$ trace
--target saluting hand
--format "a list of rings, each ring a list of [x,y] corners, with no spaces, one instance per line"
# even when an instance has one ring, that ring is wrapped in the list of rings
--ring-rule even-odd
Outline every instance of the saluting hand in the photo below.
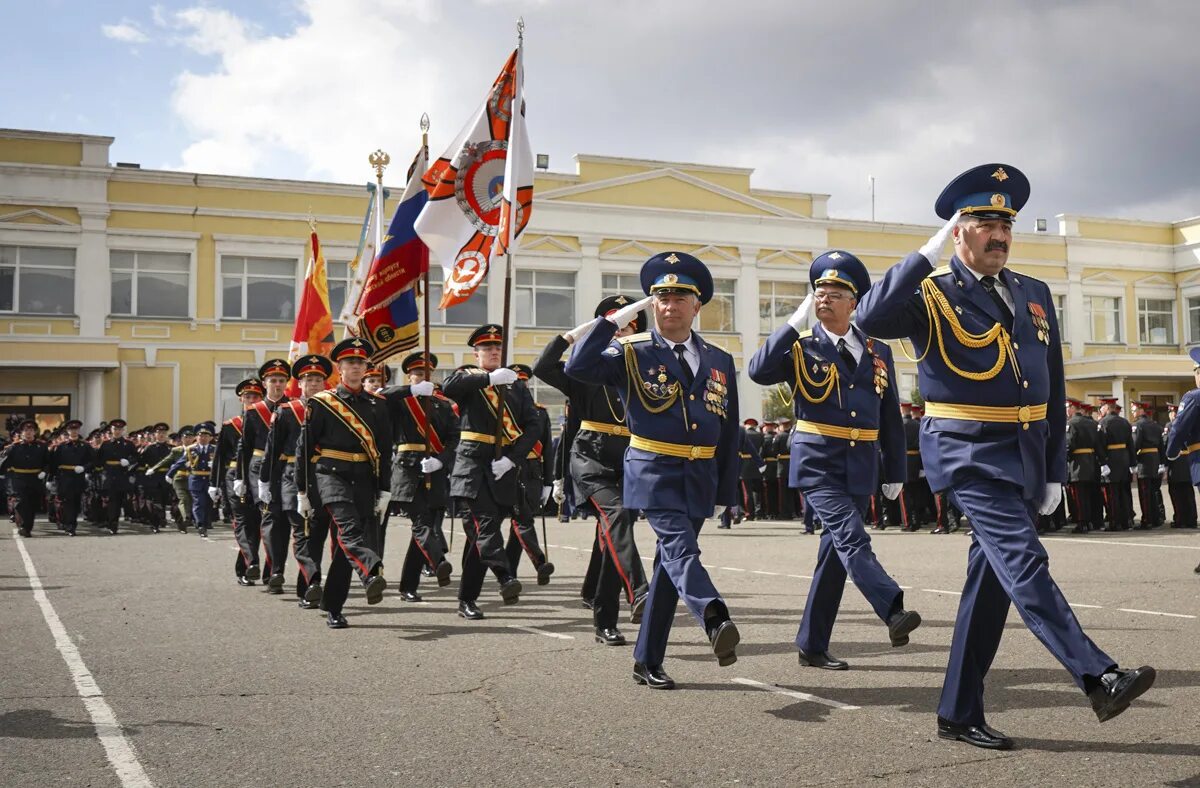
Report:
[[[956,212],[942,228],[929,239],[925,245],[920,248],[919,252],[929,260],[931,266],[936,268],[944,250],[945,245],[960,217],[960,212]]]
[[[814,298],[813,293],[809,293],[786,323],[791,326],[799,333],[814,323],[813,314]]]
[[[626,306],[605,318],[620,328],[628,325],[636,316],[640,312],[649,306],[654,300],[654,296],[647,296],[647,297]]]

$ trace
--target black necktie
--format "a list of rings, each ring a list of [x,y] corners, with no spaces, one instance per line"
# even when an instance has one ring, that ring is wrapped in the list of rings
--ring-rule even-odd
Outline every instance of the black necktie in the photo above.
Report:
[[[986,275],[980,278],[980,283],[988,294],[996,304],[1002,315],[1010,325],[1013,319],[1013,314],[996,288],[997,282],[995,277],[990,275]]]
[[[676,344],[673,349],[676,354],[682,367],[686,385],[689,389],[694,381],[694,374],[685,356],[686,346],[683,344]]]
[[[837,343],[837,349],[839,354],[847,365],[852,374],[857,368],[857,360],[854,355],[850,350],[847,345],[844,338],[840,338]]]

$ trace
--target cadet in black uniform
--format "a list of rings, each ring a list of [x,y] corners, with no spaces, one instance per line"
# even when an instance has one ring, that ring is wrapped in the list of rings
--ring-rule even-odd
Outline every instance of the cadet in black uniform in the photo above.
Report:
[[[762,457],[765,467],[763,474],[764,495],[763,506],[763,519],[768,520],[779,519],[779,508],[778,485],[779,471],[778,452],[776,448],[779,438],[776,433],[776,423],[772,421],[764,421],[762,428],[763,439],[761,449]]]
[[[367,542],[367,528],[371,518],[385,515],[390,498],[392,430],[385,399],[362,389],[362,377],[374,348],[367,340],[351,337],[338,342],[331,354],[342,382],[335,389],[320,392],[309,398],[297,453],[297,510],[302,517],[308,517],[313,507],[306,493],[314,489],[330,517],[333,537],[332,554],[321,601],[330,628],[339,629],[348,626],[342,611],[350,587],[351,563],[364,586],[367,604],[380,603],[387,584],[380,571],[383,562]]]
[[[411,534],[399,581],[400,596],[404,601],[417,602],[422,599],[417,592],[423,567],[433,570],[440,588],[449,585],[452,572],[440,534],[440,527],[448,502],[449,474],[459,440],[458,420],[453,403],[438,391],[428,377],[437,366],[437,356],[416,351],[403,359],[400,370],[408,377],[408,384],[388,387],[380,392],[387,402],[394,433],[394,457],[392,471],[392,499],[411,520]]]
[[[117,533],[122,507],[132,488],[129,477],[136,467],[137,450],[134,444],[123,435],[127,423],[121,419],[115,419],[108,423],[110,436],[100,447],[96,461],[103,469],[104,513],[105,524],[112,534]]]
[[[266,439],[273,415],[280,405],[288,400],[283,391],[290,377],[290,366],[286,360],[277,358],[266,361],[258,371],[265,390],[264,398],[246,411],[236,457],[238,478],[234,486],[235,494],[261,513],[261,533],[266,552],[265,583],[269,593],[283,594],[284,571],[291,534],[291,524],[284,514],[280,502],[281,492],[264,479],[263,469],[266,455]]]
[[[1096,516],[1093,507],[1096,497],[1096,486],[1100,479],[1100,468],[1106,457],[1098,425],[1089,417],[1080,411],[1078,401],[1068,400],[1068,415],[1066,444],[1068,477],[1068,495],[1072,498],[1077,516],[1077,523],[1072,533],[1089,533]]]
[[[764,437],[759,428],[759,422],[754,418],[744,420],[746,431],[746,442],[745,453],[751,456],[743,457],[741,476],[743,489],[744,515],[745,519],[759,519],[762,510],[763,496],[762,492],[764,467],[763,458],[763,449]]]
[[[0,452],[0,472],[7,476],[9,508],[19,532],[24,537],[31,536],[35,514],[44,494],[43,482],[46,478],[49,461],[49,452],[46,445],[37,438],[37,423],[29,418],[18,423],[17,438]]]
[[[510,530],[505,550],[512,574],[516,577],[523,550],[528,555],[535,568],[538,585],[546,585],[554,571],[554,565],[547,561],[538,539],[535,521],[536,516],[548,500],[552,491],[553,455],[550,420],[544,406],[534,401],[538,416],[537,440],[526,457],[518,463],[521,489],[515,515],[510,521]],[[509,366],[518,376],[518,381],[514,386],[528,389],[527,382],[532,374],[531,368],[524,364],[514,364]]]
[[[517,464],[529,454],[539,437],[540,419],[527,388],[512,385],[518,379],[515,371],[501,365],[503,336],[500,325],[488,324],[477,328],[468,338],[479,366],[466,365],[457,369],[443,383],[443,392],[459,405],[461,437],[450,479],[451,489],[466,532],[459,596],[459,615],[473,621],[484,617],[475,603],[482,588],[485,569],[491,568],[500,577],[500,594],[506,605],[517,602],[522,586],[513,573],[503,546],[502,522],[513,515],[520,494]],[[500,450],[496,447],[497,419],[503,425]]]
[[[222,497],[231,503],[234,521],[234,535],[240,551],[235,562],[235,573],[238,584],[251,587],[261,575],[259,556],[261,537],[261,512],[249,497],[237,492],[239,482],[237,452],[244,426],[245,414],[262,399],[264,392],[263,384],[256,377],[241,381],[234,390],[244,408],[244,414],[228,419],[221,427],[217,441],[209,497],[215,503]]]
[[[56,480],[61,505],[60,516],[60,524],[64,531],[71,536],[75,535],[83,497],[87,484],[86,473],[95,463],[95,450],[80,437],[79,430],[82,424],[79,420],[73,419],[66,422],[67,437],[51,451],[49,463],[50,473]]]
[[[1146,402],[1132,403],[1135,409],[1136,421],[1132,426],[1133,442],[1133,464],[1137,471],[1137,481],[1141,519],[1139,527],[1144,530],[1161,527],[1163,519],[1159,504],[1161,496],[1161,473],[1165,468],[1163,427],[1152,419],[1152,408]]]
[[[1108,531],[1127,530],[1132,526],[1131,471],[1134,466],[1131,451],[1133,437],[1131,425],[1120,414],[1121,408],[1116,398],[1102,398],[1101,418],[1099,427],[1107,461],[1101,468],[1102,480],[1106,485],[1110,522],[1103,530]]]
[[[167,507],[169,503],[171,488],[165,477],[166,469],[158,468],[159,463],[171,453],[171,446],[168,440],[169,425],[160,422],[154,425],[153,430],[154,441],[143,447],[138,456],[138,466],[141,470],[143,500],[152,530],[157,534],[165,524]]]

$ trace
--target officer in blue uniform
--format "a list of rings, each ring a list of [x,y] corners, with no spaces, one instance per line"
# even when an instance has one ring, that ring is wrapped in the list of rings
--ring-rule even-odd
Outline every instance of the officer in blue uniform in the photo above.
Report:
[[[1116,716],[1154,683],[1153,667],[1123,670],[1088,638],[1049,572],[1048,556],[1036,533],[1036,516],[1053,512],[1060,502],[1066,474],[1063,358],[1059,329],[1049,288],[1042,282],[1006,268],[1014,218],[1029,196],[1029,182],[1019,170],[1008,165],[988,164],[970,169],[951,182],[936,201],[936,213],[948,222],[921,250],[898,263],[858,302],[858,325],[869,334],[885,338],[910,338],[919,356],[919,387],[927,402],[921,429],[921,451],[929,484],[934,491],[949,490],[951,501],[970,519],[973,531],[967,569],[938,716],[938,736],[992,749],[1011,749],[1012,740],[986,725],[983,702],[984,679],[1000,642],[1010,599],[1031,631],[1065,667],[1090,700],[1100,722]],[[937,268],[944,244],[953,234],[955,253],[948,266]]]
[[[1178,407],[1176,416],[1171,422],[1165,451],[1168,461],[1174,462],[1184,458],[1190,463],[1191,480],[1193,485],[1200,487],[1200,348],[1192,348],[1188,353],[1194,363],[1193,372],[1197,388],[1185,394]],[[1200,563],[1194,570],[1200,575]],[[1177,509],[1177,526],[1180,517]]]
[[[200,536],[207,539],[207,532],[215,518],[214,502],[207,493],[211,481],[216,455],[216,448],[213,444],[215,428],[212,423],[202,423],[196,427],[197,442],[188,447],[183,454],[168,470],[167,478],[173,481],[177,473],[185,472],[193,506],[192,515]]]
[[[788,487],[801,489],[808,510],[823,524],[816,567],[796,640],[800,664],[831,670],[846,670],[849,664],[830,655],[827,650],[848,574],[888,629],[892,647],[907,645],[910,633],[922,622],[919,613],[903,609],[903,591],[877,561],[863,521],[872,495],[877,489],[882,452],[885,497],[896,499],[906,478],[906,440],[895,386],[895,370],[890,347],[866,335],[850,321],[857,302],[872,286],[866,266],[851,253],[837,249],[818,256],[809,268],[812,291],[786,324],[776,330],[750,360],[749,377],[761,385],[787,384],[792,393],[796,422],[791,438]],[[815,306],[816,321],[811,330],[804,329]]]
[[[625,403],[631,442],[624,457],[624,506],[631,510],[642,509],[658,538],[655,566],[635,651],[634,681],[656,689],[673,689],[674,682],[662,668],[676,604],[680,598],[705,630],[720,666],[734,664],[739,635],[725,604],[700,561],[698,536],[705,519],[713,514],[714,507],[737,504],[740,465],[737,374],[732,357],[691,330],[692,323],[714,291],[711,273],[699,259],[681,252],[664,252],[649,259],[641,268],[641,285],[649,297],[596,321],[566,363],[566,373],[585,382],[615,386]],[[613,341],[616,330],[652,303],[656,329]]]

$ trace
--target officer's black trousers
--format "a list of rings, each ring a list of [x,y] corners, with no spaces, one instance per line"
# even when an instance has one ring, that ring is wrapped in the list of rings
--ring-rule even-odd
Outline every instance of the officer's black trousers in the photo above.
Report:
[[[1085,529],[1093,528],[1096,518],[1094,508],[1097,495],[1095,482],[1087,481],[1080,481],[1067,484],[1067,495],[1071,498],[1076,515],[1075,520],[1077,525]]]
[[[611,628],[617,625],[620,595],[624,595],[628,604],[632,604],[636,597],[647,593],[648,585],[634,538],[634,512],[624,509],[621,492],[617,489],[610,487],[595,491],[589,499],[600,515],[598,537],[604,546],[594,598],[594,625],[598,628]]]
[[[505,507],[506,513],[502,513],[489,488],[484,483],[475,499],[457,498],[457,504],[462,517],[465,534],[462,573],[459,592],[459,601],[476,601],[481,591],[485,572],[489,568],[503,581],[513,576],[511,567],[505,549],[501,529],[510,507]]]
[[[1197,528],[1196,488],[1185,482],[1170,482],[1167,487],[1173,504],[1174,514],[1174,528]]]
[[[445,550],[439,537],[440,525],[445,513],[444,509],[429,509],[422,507],[411,507],[407,511],[412,523],[412,532],[405,558],[402,566],[399,586],[401,591],[416,592],[419,585],[422,569],[426,566],[433,570],[445,560]]]
[[[1137,479],[1142,528],[1153,528],[1163,525],[1158,504],[1161,493],[1161,476],[1155,475],[1148,478],[1143,477]]]

